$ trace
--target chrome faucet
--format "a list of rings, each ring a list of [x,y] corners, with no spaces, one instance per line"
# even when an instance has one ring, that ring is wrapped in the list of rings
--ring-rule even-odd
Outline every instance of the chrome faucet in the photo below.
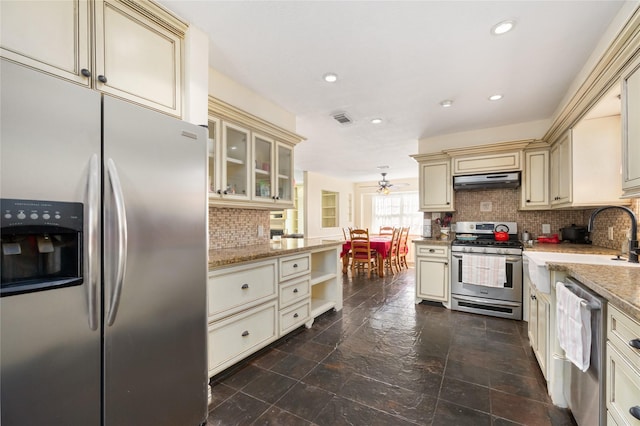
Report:
[[[609,209],[616,208],[621,209],[628,213],[631,219],[631,234],[629,244],[629,257],[628,262],[634,263],[638,263],[638,253],[637,226],[637,219],[633,211],[627,207],[621,206],[606,206],[597,209],[593,211],[590,217],[587,229],[590,233],[593,228],[594,220],[597,215],[602,211]]]

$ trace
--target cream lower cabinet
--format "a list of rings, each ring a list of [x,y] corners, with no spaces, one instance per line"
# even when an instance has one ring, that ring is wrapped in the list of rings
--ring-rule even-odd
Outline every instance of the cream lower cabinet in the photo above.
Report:
[[[30,67],[178,117],[182,115],[182,44],[188,25],[149,0],[74,0],[42,2],[22,1],[0,1],[1,56]]]
[[[279,336],[282,336],[309,321],[311,313],[310,285],[311,255],[308,253],[279,258],[279,265]]]
[[[606,376],[607,417],[610,419],[609,424],[618,425],[631,425],[636,426],[640,425],[640,324],[623,313],[614,306],[609,305],[607,316],[607,348],[606,357],[607,361]]]
[[[208,325],[208,372],[211,377],[272,342],[278,338],[278,300],[277,259],[275,259],[218,269],[209,273],[207,289]]]
[[[530,344],[544,377],[548,380],[549,343],[549,330],[551,313],[550,310],[550,301],[546,295],[537,291],[533,286],[529,285],[529,304],[528,335]]]
[[[416,304],[424,300],[438,301],[448,304],[450,296],[449,247],[442,245],[430,245],[419,242],[414,242],[415,246],[416,289]]]

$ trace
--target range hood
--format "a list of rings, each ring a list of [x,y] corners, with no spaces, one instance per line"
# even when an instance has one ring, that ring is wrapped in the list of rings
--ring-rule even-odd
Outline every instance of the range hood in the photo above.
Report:
[[[494,189],[501,188],[517,188],[520,184],[520,171],[515,172],[495,173],[459,176],[454,176],[453,181],[453,186],[454,190]]]

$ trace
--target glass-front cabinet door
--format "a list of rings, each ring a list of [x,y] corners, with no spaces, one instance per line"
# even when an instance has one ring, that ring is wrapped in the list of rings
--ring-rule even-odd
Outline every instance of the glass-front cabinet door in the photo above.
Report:
[[[276,146],[277,172],[276,178],[277,184],[276,202],[290,204],[293,200],[294,175],[293,160],[293,148],[278,142]]]
[[[249,130],[243,128],[229,123],[223,122],[222,141],[222,176],[221,189],[223,197],[228,198],[249,198],[249,183],[250,179],[249,166],[250,152],[249,145],[250,137]]]
[[[274,195],[273,184],[273,174],[275,169],[273,166],[274,141],[273,140],[257,134],[253,134],[253,160],[254,166],[253,170],[254,182],[254,188],[253,199],[263,201],[271,200]]]
[[[208,190],[209,194],[214,194],[219,190],[221,190],[219,171],[220,172],[217,162],[217,155],[219,155],[220,149],[219,143],[220,139],[219,135],[220,131],[220,120],[213,118],[209,118],[208,123]]]

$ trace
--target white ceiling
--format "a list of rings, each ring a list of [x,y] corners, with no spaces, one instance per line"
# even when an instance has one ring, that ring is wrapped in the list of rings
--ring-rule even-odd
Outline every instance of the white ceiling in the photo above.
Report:
[[[408,155],[418,153],[418,139],[471,130],[551,118],[575,77],[583,67],[600,38],[622,5],[622,1],[288,1],[206,1],[160,0],[159,2],[210,36],[210,66],[297,116],[297,133],[309,138],[296,147],[296,168],[357,182],[380,179],[378,166],[387,165],[388,179],[417,176],[417,164]],[[506,18],[517,21],[514,31],[500,36],[490,35],[491,27]],[[350,125],[340,125],[330,116],[336,112],[346,112],[355,122]],[[321,77],[328,72],[338,73],[339,81],[333,84],[325,83]],[[489,103],[487,97],[495,93],[504,93],[504,100]],[[455,101],[451,108],[441,108],[439,102],[446,99]],[[369,123],[375,116],[385,120],[380,126]]]

